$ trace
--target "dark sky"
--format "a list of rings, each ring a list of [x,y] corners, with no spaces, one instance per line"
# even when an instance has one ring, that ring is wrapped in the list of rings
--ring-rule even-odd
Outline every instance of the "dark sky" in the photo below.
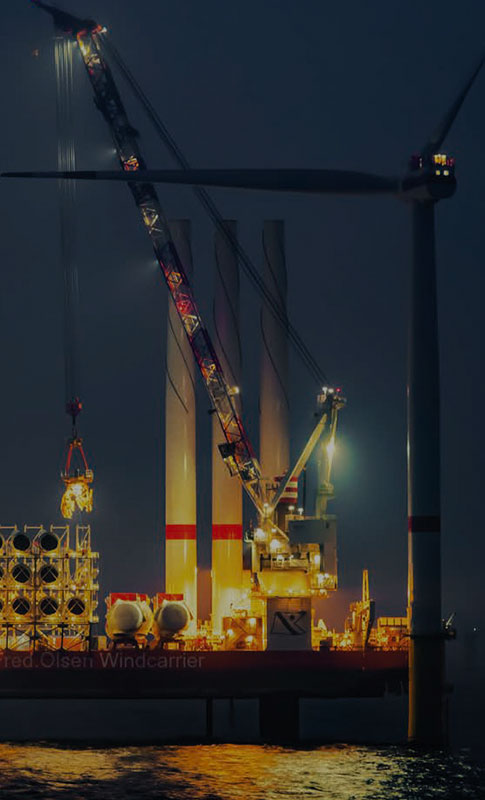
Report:
[[[334,3],[247,0],[243,3],[198,0],[118,2],[111,0],[66,0],[65,9],[100,20],[194,166],[341,167],[395,174],[427,138],[484,46],[485,7],[475,2],[358,2]],[[340,578],[345,596],[355,593],[363,566],[368,566],[379,613],[403,613],[406,601],[405,366],[410,225],[407,205],[391,199],[327,199],[214,190],[213,195],[226,217],[239,219],[241,240],[259,265],[262,219],[286,219],[290,317],[331,379],[344,387],[349,403],[343,413],[334,476],[338,493]],[[81,294],[84,419],[81,426],[96,478],[96,510],[92,517],[94,541],[102,556],[102,590],[159,591],[162,566],[164,350],[167,294],[127,189],[120,185],[86,185],[78,189],[79,263]],[[0,414],[0,505],[3,524],[58,521],[59,475],[69,425],[64,409],[61,281],[56,183],[1,183],[0,372],[2,379]],[[446,144],[457,159],[458,193],[437,208],[442,373],[444,609],[478,617],[484,602],[483,406],[483,207],[485,71],[479,78]],[[2,6],[0,88],[2,101],[1,169],[48,169],[56,166],[55,87],[50,20],[24,0]],[[193,218],[196,288],[204,314],[209,317],[212,274],[212,230],[188,189],[160,188],[167,216]],[[93,104],[87,78],[78,63],[75,100],[78,132],[78,163],[81,168],[115,168],[108,132]],[[250,432],[257,440],[257,296],[244,285],[244,395]],[[299,364],[292,359],[292,447],[296,454],[311,427],[315,386]],[[129,112],[143,135],[150,166],[172,165],[129,97]],[[207,401],[200,392],[199,463],[207,467],[208,426]],[[209,516],[202,503],[200,533],[202,565],[209,565]]]

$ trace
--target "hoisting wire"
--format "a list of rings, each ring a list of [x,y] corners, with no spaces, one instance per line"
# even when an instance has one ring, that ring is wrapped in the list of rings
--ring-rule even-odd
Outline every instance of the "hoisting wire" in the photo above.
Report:
[[[83,448],[83,443],[77,431],[77,417],[81,411],[79,365],[79,288],[76,258],[76,235],[75,214],[76,182],[72,180],[58,181],[60,224],[61,255],[64,289],[64,353],[65,375],[65,408],[72,421],[72,433],[68,443],[65,467],[61,475],[65,487],[61,502],[61,514],[71,520],[76,510],[91,512],[93,505],[93,491],[90,485],[93,480],[93,472],[89,468]],[[56,80],[58,151],[58,169],[72,171],[76,166],[72,101],[73,93],[73,40],[55,27],[54,50]],[[77,456],[78,466],[74,464],[73,456]]]
[[[328,379],[325,374],[297,331],[289,320],[285,311],[277,301],[254,265],[248,255],[230,229],[225,226],[223,217],[208,193],[203,187],[192,187],[194,192],[217,228],[225,238],[231,248],[237,253],[245,273],[260,295],[275,318],[283,328],[302,361],[318,385],[328,384]],[[137,99],[141,104],[159,136],[179,166],[185,170],[190,169],[189,163],[159,116],[156,110],[131,72],[122,59],[118,51],[106,33],[100,39],[101,44],[116,64]]]
[[[65,374],[65,399],[66,411],[73,419],[73,428],[75,424],[75,413],[70,411],[70,407],[80,395],[78,337],[79,296],[78,273],[75,260],[76,246],[75,204],[76,196],[76,182],[72,180],[58,181],[58,187],[60,222],[61,256],[64,290],[64,352]],[[55,62],[57,92],[58,170],[75,170],[76,164],[72,102],[73,90],[73,63],[72,56],[73,44],[71,38],[57,29],[54,42]]]

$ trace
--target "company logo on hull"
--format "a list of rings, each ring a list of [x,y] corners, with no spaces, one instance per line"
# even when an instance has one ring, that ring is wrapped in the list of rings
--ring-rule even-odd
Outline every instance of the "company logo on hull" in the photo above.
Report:
[[[271,635],[286,635],[295,636],[304,635],[308,633],[307,619],[306,621],[307,613],[304,609],[298,612],[288,612],[278,611],[274,614],[270,631]]]

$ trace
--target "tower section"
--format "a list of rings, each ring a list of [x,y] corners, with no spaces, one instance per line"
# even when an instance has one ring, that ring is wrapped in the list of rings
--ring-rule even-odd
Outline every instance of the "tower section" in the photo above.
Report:
[[[234,605],[238,603],[242,588],[242,490],[240,481],[230,475],[217,447],[223,439],[219,420],[213,414],[212,445],[212,619],[213,631],[217,636],[222,634],[223,618],[231,615]],[[237,256],[224,235],[217,230],[214,241],[215,257],[214,307],[213,311],[216,349],[225,374],[233,389],[233,400],[240,414],[239,390],[241,375],[241,346],[239,326],[239,274]],[[237,238],[237,222],[228,220],[223,223],[233,236]]]
[[[191,350],[174,304],[170,298],[168,312],[166,375],[166,479],[165,483],[166,499],[165,535],[166,541],[166,592],[170,594],[182,594],[192,616],[188,632],[195,632],[197,617],[197,545],[196,522],[196,437],[194,364]],[[189,279],[193,273],[190,220],[177,220],[170,223],[170,230],[176,248]]]
[[[288,387],[288,344],[284,326],[279,323],[268,308],[264,304],[261,311],[261,339],[260,422],[260,458],[263,475],[272,483],[277,478],[285,474],[289,467],[289,410]],[[284,222],[280,220],[265,220],[263,230],[263,278],[282,314],[286,319],[287,309],[287,277],[284,239],[285,233]]]

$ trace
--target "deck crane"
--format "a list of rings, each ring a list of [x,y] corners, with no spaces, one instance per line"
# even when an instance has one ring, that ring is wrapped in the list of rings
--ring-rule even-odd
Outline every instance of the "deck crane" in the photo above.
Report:
[[[33,0],[34,4],[51,15],[57,28],[76,38],[94,94],[94,102],[108,125],[122,170],[130,175],[128,185],[152,244],[158,262],[186,334],[215,413],[218,418],[225,440],[219,447],[221,455],[232,476],[237,475],[260,515],[260,525],[271,524],[271,530],[287,539],[286,534],[273,523],[275,507],[291,477],[298,477],[321,435],[327,420],[336,420],[337,412],[345,402],[339,392],[323,391],[319,396],[318,422],[302,455],[281,481],[276,491],[268,489],[233,399],[236,389],[227,382],[207,329],[204,325],[189,281],[172,239],[157,193],[152,183],[136,181],[136,173],[147,168],[138,140],[138,133],[129,120],[111,71],[102,53],[100,38],[105,29],[93,20],[77,18],[39,0]]]

